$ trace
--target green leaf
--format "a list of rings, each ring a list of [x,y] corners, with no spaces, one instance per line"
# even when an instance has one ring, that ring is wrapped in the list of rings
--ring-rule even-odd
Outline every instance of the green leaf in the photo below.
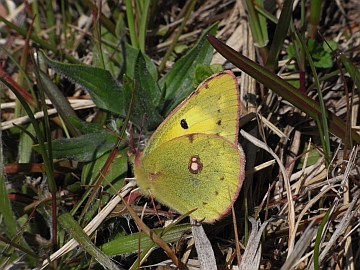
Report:
[[[295,56],[295,48],[294,44],[290,44],[287,48],[286,50],[288,55],[287,58],[288,59],[293,58],[291,57]]]
[[[78,161],[85,162],[93,160],[101,156],[112,148],[115,144],[117,138],[114,134],[105,131],[101,133],[95,133],[87,134],[74,138],[69,139],[63,138],[57,139],[52,142],[53,152],[53,158],[62,158],[73,159]],[[34,146],[34,150],[38,151],[38,146]]]
[[[93,257],[106,269],[119,269],[114,262],[100,250],[95,246],[87,234],[83,230],[80,226],[69,213],[65,213],[58,217],[59,224],[77,241],[82,248],[86,250],[87,253]]]
[[[150,73],[147,68],[145,59],[140,51],[136,60],[134,78],[136,84],[134,108],[132,110],[130,119],[140,128],[144,123],[145,127],[145,130],[150,131],[155,130],[159,124],[163,121],[163,117],[159,113],[159,105],[162,99],[162,94],[160,89],[157,83],[153,77]],[[133,83],[128,76],[124,76],[124,87],[125,95],[129,98],[134,88]],[[146,121],[142,124],[142,119],[146,113]]]
[[[180,54],[184,52],[188,49],[188,46],[184,44],[180,44],[176,46],[175,45],[174,51],[175,53]]]
[[[215,35],[217,28],[217,24],[215,24],[205,31],[197,43],[187,54],[177,61],[171,70],[163,77],[159,81],[159,85],[161,89],[166,89],[165,103],[161,113],[165,116],[169,114],[173,108],[174,108],[194,90],[192,84],[195,73],[196,66],[199,64],[210,64],[213,54],[213,48],[206,39],[206,35],[211,34]]]
[[[337,43],[333,41],[321,42],[320,44],[315,41],[317,40],[312,39],[308,39],[306,43],[306,45],[310,53],[315,66],[319,68],[329,68],[333,66],[333,57],[332,50],[336,50],[337,46]],[[295,48],[293,44],[288,46],[287,51],[288,55],[287,57],[288,59],[294,56],[295,54]],[[288,66],[289,69],[294,69],[294,67],[292,66]],[[305,64],[309,65],[308,60]]]
[[[132,234],[122,237],[117,238],[107,243],[103,244],[100,248],[103,252],[109,256],[119,255],[128,253],[137,252],[139,243],[139,236],[141,240],[141,248],[143,249],[147,246],[152,244],[154,242],[146,236],[148,235],[143,232],[140,233],[136,233]],[[182,237],[183,237],[185,232],[189,231],[191,229],[191,225],[187,224],[183,225],[177,225],[172,228],[165,233],[161,238],[168,243],[176,241]],[[165,230],[162,228],[151,230],[158,235]]]
[[[335,50],[337,48],[337,44],[333,41],[329,41],[329,45],[325,42],[317,43],[316,40],[312,39],[308,39],[307,43],[306,44],[311,55],[315,67],[322,68],[329,68],[333,66],[333,58],[331,49]]]
[[[91,123],[85,121],[79,120],[81,119],[75,118],[70,116],[69,118],[75,127],[85,134],[94,133],[99,133],[104,132],[104,128],[102,125]]]
[[[332,57],[330,54],[324,54],[319,60],[315,62],[314,60],[314,65],[319,68],[331,68],[333,66],[333,62]]]
[[[307,45],[308,49],[310,52],[314,52],[317,47],[317,44],[315,40],[310,38],[309,40],[308,38]]]
[[[132,79],[134,79],[135,67],[135,66],[137,62],[138,55],[140,51],[134,47],[127,43],[126,42],[124,47],[126,56],[125,61],[125,74]],[[146,68],[148,72],[153,78],[156,82],[158,79],[158,73],[156,68],[154,64],[151,60],[149,56],[145,54],[141,54],[144,59],[146,64]]]
[[[54,70],[70,80],[71,81],[79,84],[89,91],[91,98],[98,107],[118,114],[125,117],[125,103],[123,95],[123,88],[121,84],[113,78],[110,72],[106,70],[84,65],[76,65],[60,63],[47,58],[49,64]]]
[[[321,157],[321,156],[318,150],[317,149],[313,149],[308,153],[306,166],[314,165]],[[297,163],[296,169],[302,169],[305,159],[305,155],[302,155],[300,159],[298,165]]]
[[[218,64],[210,65],[211,66],[207,65],[200,64],[196,66],[195,73],[193,80],[193,85],[192,83],[193,88],[196,88],[203,80],[207,78],[213,74],[217,72],[219,72],[224,69],[223,68],[222,65]]]
[[[329,53],[331,53],[337,49],[338,48],[338,44],[334,41],[333,40],[329,40],[325,42],[322,42],[322,46],[325,51]]]
[[[70,104],[68,100],[59,89],[56,84],[53,83],[48,76],[48,75],[41,71],[39,71],[40,78],[38,78],[38,82],[40,79],[44,90],[47,96],[52,102],[67,128],[72,136],[77,136],[81,134],[74,128],[73,123],[69,119],[69,117],[77,118],[77,116]]]

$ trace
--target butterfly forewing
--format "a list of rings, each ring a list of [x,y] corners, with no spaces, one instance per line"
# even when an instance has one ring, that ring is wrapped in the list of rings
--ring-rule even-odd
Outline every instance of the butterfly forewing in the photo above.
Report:
[[[153,134],[149,141],[147,146],[144,150],[144,155],[151,151],[163,143],[172,139],[183,135],[196,133],[215,134],[223,137],[232,142],[237,143],[238,137],[238,127],[240,112],[239,92],[236,78],[232,72],[224,71],[212,76],[200,84],[196,91],[174,109]]]

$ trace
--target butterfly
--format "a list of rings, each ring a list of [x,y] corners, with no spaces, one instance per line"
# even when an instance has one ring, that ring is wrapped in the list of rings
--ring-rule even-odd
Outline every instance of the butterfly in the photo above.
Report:
[[[194,92],[174,109],[159,126],[150,138],[143,151],[136,154],[134,162],[134,174],[141,192],[145,195],[151,196],[161,203],[180,213],[186,213],[195,209],[189,216],[197,220],[208,223],[212,223],[228,214],[241,189],[245,174],[245,156],[243,150],[238,144],[238,135],[240,112],[240,101],[238,84],[235,75],[230,71],[222,71],[211,76],[202,82]]]

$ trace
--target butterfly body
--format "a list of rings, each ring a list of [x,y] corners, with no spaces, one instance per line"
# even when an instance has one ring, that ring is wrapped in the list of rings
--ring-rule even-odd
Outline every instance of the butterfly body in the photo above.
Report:
[[[239,92],[235,76],[230,72],[224,72],[215,74],[203,82],[190,96],[174,109],[153,134],[142,153],[137,154],[135,158],[134,170],[138,185],[143,194],[151,196],[163,204],[182,213],[198,209],[189,215],[198,220],[211,223],[228,213],[240,190],[244,176],[244,165],[245,161],[243,151],[238,145],[238,126],[240,114]]]

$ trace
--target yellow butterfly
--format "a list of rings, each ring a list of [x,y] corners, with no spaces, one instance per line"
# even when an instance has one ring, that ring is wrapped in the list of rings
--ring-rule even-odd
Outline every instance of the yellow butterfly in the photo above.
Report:
[[[230,210],[240,191],[244,177],[245,156],[242,149],[238,144],[238,134],[240,111],[240,100],[237,79],[231,71],[223,71],[213,75],[201,83],[193,93],[172,111],[152,135],[142,153],[136,155],[134,165],[134,171],[138,186],[143,194],[154,197],[159,202],[181,213],[185,213],[191,210],[198,209],[189,215],[196,220],[211,223],[227,214]]]

